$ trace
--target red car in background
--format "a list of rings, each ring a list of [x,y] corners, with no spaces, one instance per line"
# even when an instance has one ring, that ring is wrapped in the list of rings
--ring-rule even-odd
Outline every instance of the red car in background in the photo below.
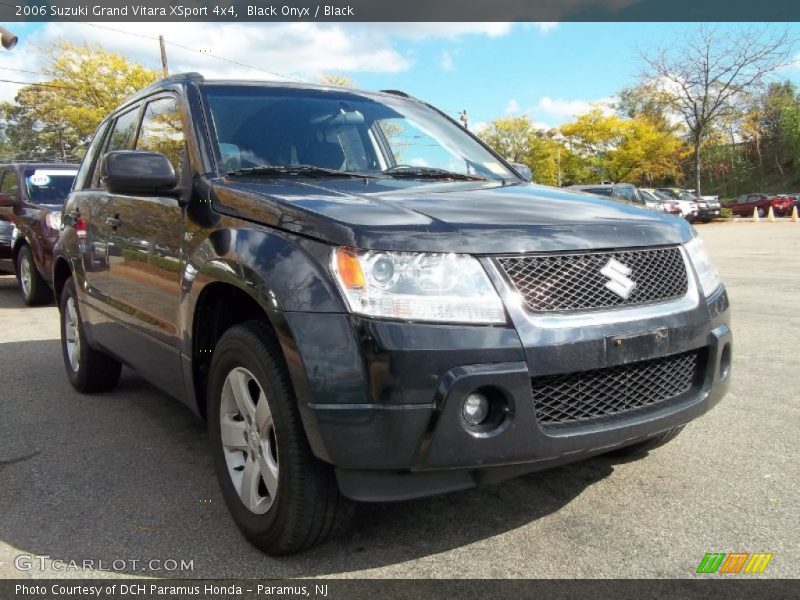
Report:
[[[752,216],[755,210],[761,218],[767,215],[770,207],[772,207],[774,216],[784,216],[790,214],[795,198],[783,195],[753,194],[746,194],[738,197],[736,201],[729,206],[734,215],[745,216]]]

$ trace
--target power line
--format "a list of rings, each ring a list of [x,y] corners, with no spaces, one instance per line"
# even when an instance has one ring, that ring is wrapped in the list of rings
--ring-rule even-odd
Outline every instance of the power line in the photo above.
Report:
[[[21,69],[6,67],[0,67],[0,70],[4,70],[17,72],[24,73],[40,75],[45,76],[52,76],[49,74],[44,72],[38,71],[29,70]]]
[[[211,53],[202,51],[196,48],[194,48],[165,39],[164,42],[169,45],[219,60],[232,64],[262,72],[278,77],[303,83],[308,83],[305,80],[275,72]],[[155,41],[159,41],[158,37],[123,30],[93,23],[74,21],[77,23],[118,33],[126,34],[132,36]]]
[[[60,89],[66,89],[70,90],[74,88],[67,86],[57,85],[45,83],[40,83],[20,81],[5,79],[0,79],[0,83],[9,83],[30,86],[42,87]]]

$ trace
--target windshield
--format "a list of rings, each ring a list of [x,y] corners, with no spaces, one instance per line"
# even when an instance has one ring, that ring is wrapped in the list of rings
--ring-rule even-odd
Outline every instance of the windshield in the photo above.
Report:
[[[77,170],[71,169],[37,168],[35,169],[26,169],[24,173],[28,198],[32,203],[46,205],[59,205],[63,204],[72,187]]]
[[[613,189],[610,187],[602,187],[600,188],[578,188],[582,191],[593,194],[611,197]]]
[[[640,194],[646,201],[656,203],[662,203],[663,201],[652,193],[641,189],[639,191]]]
[[[263,85],[212,85],[203,86],[203,93],[216,134],[221,172],[226,173],[261,167],[305,166],[363,175],[423,180],[433,178],[518,179],[460,127],[421,103],[402,98],[386,97],[375,98],[348,91],[274,88]],[[310,174],[307,169],[286,171],[297,175]],[[277,170],[245,172],[280,175]]]

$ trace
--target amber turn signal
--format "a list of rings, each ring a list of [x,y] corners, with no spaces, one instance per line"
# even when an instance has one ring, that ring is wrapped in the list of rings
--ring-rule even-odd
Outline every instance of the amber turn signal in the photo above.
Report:
[[[336,266],[340,279],[344,286],[351,289],[356,288],[365,288],[365,278],[358,258],[354,252],[348,249],[340,248],[336,250]]]

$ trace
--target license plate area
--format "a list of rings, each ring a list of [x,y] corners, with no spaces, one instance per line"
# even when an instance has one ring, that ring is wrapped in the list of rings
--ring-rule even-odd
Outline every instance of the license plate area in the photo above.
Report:
[[[605,337],[605,353],[607,366],[611,366],[636,362],[662,356],[669,351],[669,332],[666,327],[652,330],[611,335]]]

